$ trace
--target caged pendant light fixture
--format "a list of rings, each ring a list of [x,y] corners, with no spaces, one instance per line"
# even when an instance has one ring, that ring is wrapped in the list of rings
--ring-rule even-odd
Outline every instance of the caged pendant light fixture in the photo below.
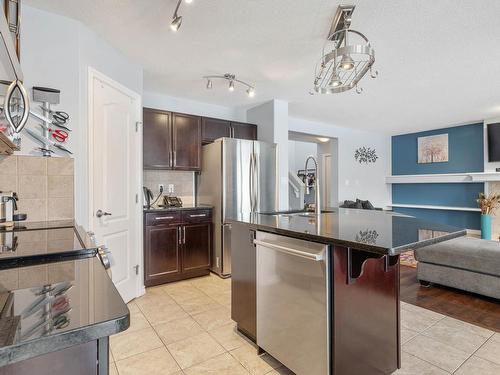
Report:
[[[314,93],[326,94],[339,93],[355,88],[358,95],[364,90],[357,85],[369,70],[371,78],[375,78],[379,75],[377,71],[373,72],[372,68],[375,61],[375,52],[367,38],[361,33],[350,28],[352,14],[354,10],[355,6],[350,5],[348,6],[339,6],[336,13],[326,42],[323,48],[321,58],[315,69],[314,88]]]

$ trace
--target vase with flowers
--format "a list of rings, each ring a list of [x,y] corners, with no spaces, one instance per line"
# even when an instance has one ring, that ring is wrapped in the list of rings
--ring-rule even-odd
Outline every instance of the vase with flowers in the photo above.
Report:
[[[500,202],[500,194],[494,193],[487,195],[484,193],[480,193],[477,201],[479,206],[481,210],[481,239],[491,240],[491,230],[492,216],[497,207]]]

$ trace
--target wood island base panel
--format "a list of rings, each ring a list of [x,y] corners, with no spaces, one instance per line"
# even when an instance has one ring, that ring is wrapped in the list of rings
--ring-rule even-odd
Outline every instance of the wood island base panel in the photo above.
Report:
[[[289,339],[299,344],[308,340],[308,331],[300,329],[301,324],[308,324],[303,318],[306,314],[284,309],[282,313],[287,315],[287,325],[299,327],[281,342],[269,344],[269,337],[259,337],[259,323],[267,324],[267,315],[276,317],[276,306],[297,306],[301,304],[291,302],[289,295],[305,287],[298,281],[318,285],[320,276],[327,281],[326,298],[311,289],[307,296],[312,298],[315,305],[321,300],[326,300],[329,338],[327,338],[328,354],[324,359],[332,375],[391,375],[401,366],[400,263],[400,254],[409,248],[416,248],[465,235],[465,231],[452,227],[427,222],[410,217],[391,213],[349,209],[333,209],[319,217],[298,213],[279,213],[244,215],[231,221],[232,273],[232,319],[236,321],[238,330],[254,341],[261,350],[266,350],[266,344],[275,346],[268,349],[269,353],[293,371],[296,367],[301,375],[305,373],[303,363],[298,363],[295,357],[276,351],[276,347],[290,346]],[[306,257],[307,253],[317,244],[325,246],[326,256],[314,259],[324,261],[324,270],[321,274],[310,274],[311,280],[307,280],[308,273],[299,267],[299,261],[273,259],[274,267],[268,267],[259,261],[263,243],[258,237],[269,236],[268,244],[279,252]],[[283,302],[273,303],[271,313],[267,313],[257,301],[268,301],[258,296],[260,290],[277,298],[284,298]],[[419,235],[422,229],[440,230],[441,237],[422,240]],[[289,294],[284,297],[266,290],[273,287]],[[368,229],[378,235],[365,238],[361,235]],[[297,240],[301,242],[302,249],[293,247]],[[296,316],[297,322],[290,321],[290,315]],[[316,371],[310,375],[322,375],[323,371]],[[263,265],[266,271],[262,271],[263,279],[259,276]]]

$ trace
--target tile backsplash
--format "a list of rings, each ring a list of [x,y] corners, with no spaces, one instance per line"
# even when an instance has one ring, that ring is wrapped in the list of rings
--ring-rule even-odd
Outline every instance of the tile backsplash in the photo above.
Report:
[[[161,170],[144,170],[143,177],[145,186],[152,190],[155,197],[159,194],[159,184],[164,184],[164,195],[168,195],[168,184],[174,184],[174,191],[171,195],[180,197],[185,204],[189,204],[194,203],[194,197],[195,193],[194,186],[194,172]],[[157,202],[160,203],[161,199]]]
[[[61,220],[74,218],[74,159],[70,158],[56,157],[47,158],[32,156],[13,156],[0,157],[0,191],[16,191],[19,198],[17,213],[28,213],[27,221]]]

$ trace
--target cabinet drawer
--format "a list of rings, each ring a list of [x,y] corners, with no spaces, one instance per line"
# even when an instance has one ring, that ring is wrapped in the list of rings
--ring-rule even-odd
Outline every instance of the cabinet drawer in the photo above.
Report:
[[[181,222],[181,214],[178,210],[173,212],[151,213],[146,213],[146,226],[164,225],[177,224]]]
[[[208,209],[203,209],[205,210],[191,210],[182,212],[182,221],[186,223],[190,223],[211,222],[212,220],[212,211]]]

